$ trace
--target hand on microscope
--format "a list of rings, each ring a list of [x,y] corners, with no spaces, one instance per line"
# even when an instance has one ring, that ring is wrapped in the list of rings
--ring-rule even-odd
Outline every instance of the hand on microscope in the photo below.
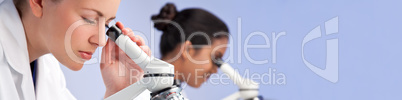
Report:
[[[105,95],[104,98],[106,98],[111,95],[119,91],[141,79],[143,74],[143,70],[132,60],[128,57],[126,53],[119,48],[112,40],[108,39],[106,45],[103,47],[100,67],[103,79],[106,89]],[[123,24],[121,22],[117,22],[116,25],[121,29],[123,34],[126,35],[142,49],[148,56],[151,54],[148,46],[146,46],[144,41],[140,36],[136,35],[134,35],[134,32],[129,28],[125,28]]]

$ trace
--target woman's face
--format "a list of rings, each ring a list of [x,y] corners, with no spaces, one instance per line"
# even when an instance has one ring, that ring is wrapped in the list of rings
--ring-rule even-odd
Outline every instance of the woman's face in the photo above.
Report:
[[[60,62],[67,67],[72,70],[80,70],[82,67],[84,62],[90,59],[98,46],[104,46],[106,42],[105,41],[105,24],[111,21],[115,17],[118,7],[120,3],[120,0],[62,0],[56,3],[52,2],[48,2],[51,0],[46,0],[43,4],[43,13],[42,18],[40,18],[41,23],[44,23],[40,30],[43,30],[41,34],[41,38],[46,39],[43,46],[47,48],[58,60]]]
[[[204,47],[194,52],[189,52],[190,57],[189,55],[187,58],[184,62],[182,67],[181,68],[181,74],[183,74],[187,84],[193,87],[197,88],[201,86],[201,84],[208,80],[211,74],[217,73],[217,70],[218,66],[217,66],[213,63],[213,59],[222,58],[222,57],[226,50],[228,42],[228,38],[221,38],[219,39],[214,39],[213,43],[212,43],[211,47]],[[180,76],[178,77],[184,77],[182,76],[178,75]]]

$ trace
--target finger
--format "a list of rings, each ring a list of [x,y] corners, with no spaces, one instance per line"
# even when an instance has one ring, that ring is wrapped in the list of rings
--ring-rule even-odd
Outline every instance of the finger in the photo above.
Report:
[[[102,51],[106,51],[104,52],[109,51],[111,50],[109,50],[110,46],[109,48],[110,42],[112,40],[108,39],[105,46],[103,47]]]
[[[129,36],[129,37],[133,42],[138,43],[139,39],[138,39],[133,35],[134,36]],[[138,44],[137,43],[137,45],[138,45]]]
[[[141,36],[137,35],[135,37],[137,38],[137,42],[136,42],[138,46],[142,46],[145,45],[145,41],[144,40]]]
[[[138,42],[140,40],[133,34],[135,33],[131,31],[128,36],[129,36],[130,39],[134,42]]]
[[[102,48],[101,63],[103,64],[107,63],[111,63],[111,47],[112,45],[111,44],[112,42],[109,38],[108,41],[107,41],[105,46]]]
[[[115,57],[117,60],[124,60],[124,57],[128,56],[127,55],[123,50],[117,47],[116,52],[117,50]]]
[[[129,28],[124,28],[123,30],[123,34],[128,36],[133,42],[137,42],[140,40],[136,38],[133,31]]]
[[[149,56],[151,56],[151,51],[149,47],[145,45],[144,46],[140,46],[141,49]]]
[[[117,27],[121,29],[125,28],[124,27],[124,26],[119,20],[116,24]]]
[[[131,28],[124,28],[122,31],[124,35],[133,35],[134,33]]]
[[[123,52],[121,50],[112,40],[108,39],[107,45],[103,48],[105,48],[105,54],[107,55],[106,59],[110,61],[106,63],[114,63],[111,61],[118,59],[119,57],[119,53]]]

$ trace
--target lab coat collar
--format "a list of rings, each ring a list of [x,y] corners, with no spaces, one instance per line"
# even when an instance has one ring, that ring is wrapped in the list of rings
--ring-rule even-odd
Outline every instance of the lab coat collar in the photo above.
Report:
[[[13,69],[20,73],[27,73],[24,71],[28,71],[30,72],[29,62],[29,58],[27,46],[27,42],[26,40],[24,28],[17,10],[14,5],[12,1],[13,0],[9,0],[2,2],[5,3],[10,3],[5,6],[9,6],[11,7],[7,7],[5,11],[6,11],[7,15],[2,15],[3,19],[8,19],[3,21],[4,26],[8,29],[8,34],[12,34],[10,35],[4,35],[3,39],[4,39],[2,43],[3,43],[5,54],[7,59],[9,64],[13,67]]]
[[[2,0],[4,1],[0,2],[2,6],[0,10],[1,16],[0,16],[2,21],[0,26],[4,27],[5,30],[0,30],[2,33],[1,42],[3,47],[5,58],[6,58],[9,65],[18,73],[22,75],[21,84],[22,92],[24,96],[24,99],[30,99],[35,98],[34,89],[32,77],[29,62],[29,58],[26,39],[24,29],[20,17],[16,8],[14,5],[13,0]]]

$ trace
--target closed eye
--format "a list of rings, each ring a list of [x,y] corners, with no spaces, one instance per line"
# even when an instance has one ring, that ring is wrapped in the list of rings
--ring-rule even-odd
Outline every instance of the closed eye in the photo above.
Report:
[[[90,24],[96,24],[96,22],[93,18],[93,20],[83,17],[82,17],[84,21]]]

